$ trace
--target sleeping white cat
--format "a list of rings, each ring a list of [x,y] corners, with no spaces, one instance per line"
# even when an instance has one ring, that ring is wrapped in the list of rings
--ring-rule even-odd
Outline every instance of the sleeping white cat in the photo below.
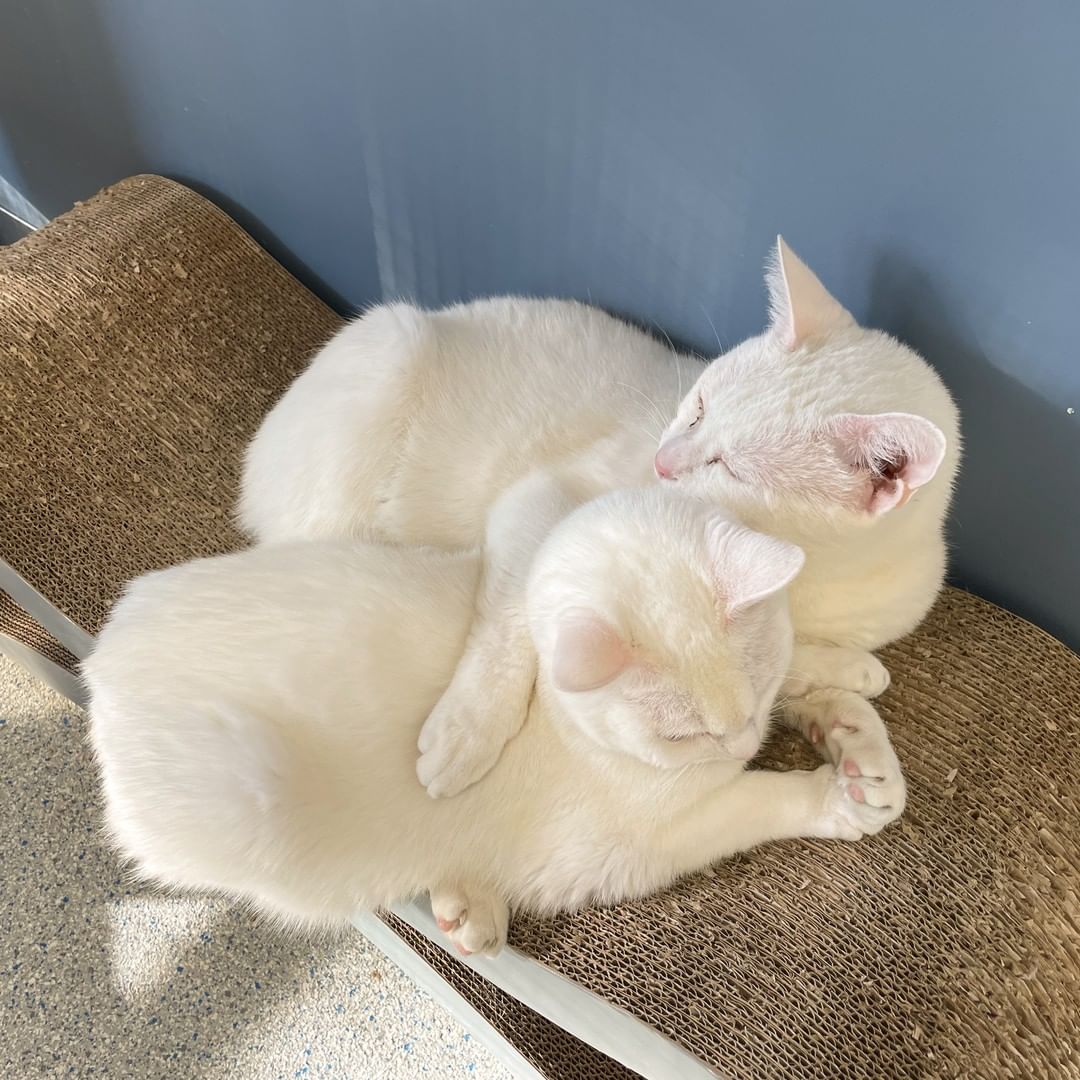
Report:
[[[743,771],[759,744],[793,644],[783,588],[803,563],[797,547],[748,531],[721,511],[654,487],[651,491],[608,495],[576,511],[553,531],[532,563],[527,612],[541,667],[527,725],[483,783],[451,801],[430,800],[413,773],[417,732],[453,673],[468,633],[481,561],[477,555],[337,542],[271,545],[150,574],[132,584],[111,615],[86,666],[92,743],[101,769],[109,831],[143,876],[174,886],[224,891],[290,923],[326,923],[430,889],[437,918],[463,951],[497,951],[505,939],[508,907],[548,912],[643,895],[717,859],[771,839],[805,836],[857,839],[880,828],[902,810],[905,785],[875,710],[854,694],[835,763],[810,772]]]
[[[889,675],[868,651],[909,632],[924,616],[941,586],[945,565],[943,523],[959,458],[958,416],[946,388],[922,358],[884,333],[861,328],[781,241],[768,280],[773,318],[767,330],[706,367],[599,310],[570,301],[502,298],[426,313],[404,303],[374,308],[328,343],[270,413],[249,448],[239,510],[242,525],[258,540],[356,536],[457,549],[485,542],[486,566],[474,632],[455,679],[424,729],[420,773],[432,794],[453,794],[481,776],[523,718],[511,708],[534,673],[520,610],[522,600],[505,585],[515,553],[499,544],[530,506],[585,500],[605,490],[662,481],[734,509],[749,525],[803,546],[807,565],[790,591],[797,639],[789,696],[833,686],[874,696],[886,687]]]

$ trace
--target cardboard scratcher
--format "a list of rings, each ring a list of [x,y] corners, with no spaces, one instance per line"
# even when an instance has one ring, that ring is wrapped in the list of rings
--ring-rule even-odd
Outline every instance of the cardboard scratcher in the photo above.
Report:
[[[922,629],[885,653],[894,684],[880,704],[910,781],[910,807],[900,823],[859,845],[802,841],[773,845],[726,863],[647,901],[545,921],[518,919],[506,958],[463,965],[426,939],[422,907],[406,907],[366,931],[393,955],[405,958],[437,994],[517,1053],[516,1067],[559,1080],[644,1075],[662,1080],[715,1073],[738,1078],[1080,1076],[1080,658],[1037,628],[968,594],[948,589]],[[340,321],[215,207],[185,188],[155,176],[125,180],[0,254],[0,585],[0,646],[17,641],[63,671],[83,654],[124,581],[147,570],[239,545],[230,521],[242,448],[268,407]],[[809,749],[781,736],[769,752],[780,765],[812,765]]]

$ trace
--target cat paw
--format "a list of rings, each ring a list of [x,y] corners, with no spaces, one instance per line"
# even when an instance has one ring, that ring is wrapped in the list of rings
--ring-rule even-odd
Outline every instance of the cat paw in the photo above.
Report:
[[[788,701],[783,709],[785,721],[800,731],[825,760],[842,770],[847,762],[856,761],[860,775],[881,775],[896,776],[903,783],[902,773],[883,720],[871,703],[856,692],[830,689],[815,691],[804,697]]]
[[[889,671],[873,654],[860,649],[826,646],[798,645],[792,660],[792,669],[785,682],[784,693],[791,697],[801,697],[817,690],[832,689],[848,691],[867,698],[879,697],[889,687],[891,680]]]
[[[839,762],[836,771],[846,784],[846,791],[854,801],[870,810],[881,811],[872,816],[880,822],[874,832],[901,816],[906,806],[906,781],[890,742],[862,732],[840,738]]]
[[[837,688],[849,690],[866,698],[876,698],[888,690],[891,680],[890,672],[873,654],[859,650],[843,650],[851,655],[843,658],[842,662],[838,667]]]
[[[431,893],[432,911],[438,926],[449,938],[461,955],[466,956],[478,953],[489,956],[497,956],[506,943],[510,910],[505,902],[491,894],[481,893],[472,894],[460,889],[449,889]]]
[[[842,822],[864,835],[875,833],[901,815],[906,805],[906,781],[884,723],[871,704],[855,693],[831,691],[814,695],[799,703],[799,711],[809,737],[831,764],[821,768],[830,771],[827,793],[828,811],[834,822]]]
[[[810,835],[818,838],[857,841],[868,835],[876,834],[897,816],[890,806],[879,805],[880,796],[875,787],[844,774],[828,765],[823,765],[816,771],[823,789],[821,808],[810,829]]]
[[[416,765],[417,777],[431,798],[445,798],[457,795],[485,776],[499,759],[505,741],[493,732],[486,718],[468,708],[461,707],[444,695],[423,726],[418,741],[420,756]]]
[[[508,673],[501,681],[489,674],[464,673],[460,664],[459,671],[424,723],[418,739],[419,758],[416,767],[417,777],[432,798],[453,797],[478,781],[494,767],[507,743],[521,727],[527,713],[531,680],[515,681]]]

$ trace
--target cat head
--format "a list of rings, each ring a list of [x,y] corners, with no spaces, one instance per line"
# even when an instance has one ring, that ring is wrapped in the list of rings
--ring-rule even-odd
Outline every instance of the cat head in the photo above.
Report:
[[[749,530],[714,506],[658,486],[647,490],[608,494],[577,510],[554,530],[535,560],[529,584],[529,614],[543,679],[556,696],[564,715],[597,744],[667,769],[714,759],[749,760],[758,750],[779,685],[790,663],[793,637],[784,589],[803,565],[803,552],[792,544]]]
[[[658,477],[692,494],[726,504],[755,526],[803,535],[818,528],[874,524],[898,509],[935,479],[943,513],[959,455],[956,410],[941,380],[916,353],[882,332],[861,328],[780,238],[767,274],[771,313],[770,328],[713,361],[698,379],[660,441],[654,464]]]

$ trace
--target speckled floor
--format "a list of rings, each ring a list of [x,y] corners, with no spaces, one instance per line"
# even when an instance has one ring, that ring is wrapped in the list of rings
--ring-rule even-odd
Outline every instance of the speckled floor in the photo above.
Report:
[[[0,1060],[4,1077],[100,1076],[168,1080],[227,1077],[236,1080],[325,1076],[374,1080],[430,1076],[507,1080],[509,1074],[428,996],[354,932],[327,943],[283,938],[221,902],[170,896],[128,886],[114,857],[101,845],[95,779],[79,710],[0,656]]]

